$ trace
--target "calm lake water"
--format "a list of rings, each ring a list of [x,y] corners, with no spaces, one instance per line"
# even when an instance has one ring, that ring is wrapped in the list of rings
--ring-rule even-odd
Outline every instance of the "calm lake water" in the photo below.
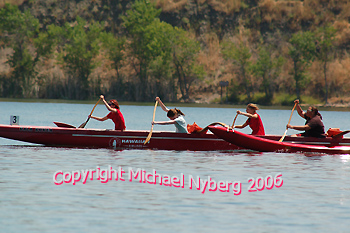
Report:
[[[299,153],[209,152],[132,150],[61,148],[47,147],[14,141],[0,138],[0,232],[348,232],[350,212],[350,155],[310,155]],[[19,125],[30,125],[53,126],[53,120],[78,126],[85,121],[93,106],[89,104],[69,104],[0,102],[0,124],[9,124],[10,115],[20,115]],[[71,174],[75,171],[105,169],[111,167],[116,170],[123,168],[125,181],[111,180],[105,183],[96,179],[72,183],[54,184],[54,174],[59,171],[66,174]],[[200,108],[180,107],[186,115],[187,124],[195,122],[202,127],[217,121],[231,124],[237,109],[219,108]],[[153,111],[153,106],[120,106],[126,120],[127,129],[150,130]],[[290,110],[270,110],[262,109],[258,111],[262,118],[267,134],[283,134],[290,115]],[[184,188],[157,184],[141,183],[137,180],[129,181],[127,175],[130,170],[141,169],[149,173],[155,172],[164,178],[168,176],[184,179]],[[321,111],[326,129],[332,127],[344,130],[350,129],[350,112]],[[209,187],[202,192],[194,187],[190,189],[189,185],[192,177],[196,183],[198,176],[203,182],[207,179],[236,183],[236,194],[231,186],[228,192],[210,191]],[[113,128],[112,121],[100,122],[91,119],[86,128]],[[250,178],[261,181],[258,186],[261,191],[249,192]],[[104,116],[108,113],[103,105],[99,105],[93,115]],[[291,125],[303,125],[304,121],[294,112]],[[155,120],[167,120],[165,113],[158,106]],[[157,126],[153,130],[175,131],[174,126]],[[279,174],[274,183],[268,182],[266,187],[262,188],[262,179],[274,178]],[[235,124],[242,124],[247,119],[240,115]],[[251,133],[248,128],[242,132]],[[290,134],[298,131],[288,130]],[[62,180],[62,174],[57,180]]]

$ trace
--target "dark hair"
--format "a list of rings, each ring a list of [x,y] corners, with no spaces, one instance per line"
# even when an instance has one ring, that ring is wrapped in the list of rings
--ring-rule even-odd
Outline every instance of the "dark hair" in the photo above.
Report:
[[[116,108],[116,109],[120,109],[119,105],[117,101],[118,100],[113,99],[109,101],[110,104],[114,104]]]
[[[322,121],[322,116],[321,115],[318,111],[317,107],[313,106],[311,106],[311,111],[316,115],[314,116],[318,115]]]
[[[176,115],[174,114],[177,114],[185,116],[184,112],[183,114],[181,110],[174,108],[176,109],[170,109],[167,113],[167,117],[172,117]]]

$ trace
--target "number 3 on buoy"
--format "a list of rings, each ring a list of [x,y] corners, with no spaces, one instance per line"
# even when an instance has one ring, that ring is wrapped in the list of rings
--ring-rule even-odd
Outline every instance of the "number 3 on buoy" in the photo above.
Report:
[[[19,116],[15,116],[11,115],[10,118],[10,125],[19,125]]]

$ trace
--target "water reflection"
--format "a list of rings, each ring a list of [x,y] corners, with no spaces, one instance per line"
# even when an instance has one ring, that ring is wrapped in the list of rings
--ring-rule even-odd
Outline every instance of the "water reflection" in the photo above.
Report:
[[[344,155],[339,155],[340,158],[343,163],[347,163],[350,162],[350,154],[342,154]]]

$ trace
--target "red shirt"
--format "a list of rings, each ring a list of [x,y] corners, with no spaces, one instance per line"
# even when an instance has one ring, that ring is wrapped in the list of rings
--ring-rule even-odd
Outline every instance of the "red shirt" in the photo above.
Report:
[[[125,125],[125,121],[123,116],[119,109],[117,109],[117,112],[111,112],[106,116],[114,122],[115,126],[115,130],[125,130],[126,126]]]
[[[257,113],[258,117],[259,118],[248,118],[247,122],[250,127],[252,130],[252,135],[265,135],[265,133],[262,121],[259,115]]]

